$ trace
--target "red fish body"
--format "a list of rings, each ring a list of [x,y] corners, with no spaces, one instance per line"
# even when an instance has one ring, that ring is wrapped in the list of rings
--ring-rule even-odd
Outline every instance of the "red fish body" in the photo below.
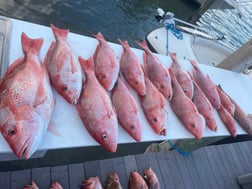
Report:
[[[200,114],[201,114],[204,116],[206,123],[206,124],[210,130],[215,131],[217,131],[217,124],[215,119],[214,116],[213,108],[211,104],[205,95],[196,83],[193,80],[194,88],[194,95],[192,100],[196,106]]]
[[[167,133],[166,127],[168,114],[168,110],[166,104],[166,100],[164,97],[157,89],[148,78],[146,74],[145,77],[146,91],[146,95],[142,96],[138,95],[140,102],[146,118],[153,129],[157,134],[162,135],[166,135]]]
[[[198,67],[196,62],[192,60],[190,60],[191,63],[194,68],[193,73],[193,75],[194,79],[198,85],[205,94],[207,98],[208,98],[210,102],[213,106],[215,108],[218,110],[220,107],[221,102],[220,101],[220,97],[217,91],[216,86],[211,80],[209,76],[205,76],[202,72]]]
[[[130,92],[128,88],[124,82],[119,76],[118,80],[111,94],[112,103],[116,109],[117,115],[119,122],[122,126],[135,140],[139,142],[141,141],[142,133],[142,126],[141,119],[138,107],[136,102],[134,98]]]
[[[164,96],[165,98],[169,100],[172,98],[172,94],[171,79],[169,73],[165,67],[161,62],[149,49],[145,41],[141,42],[143,43],[137,42],[137,43],[140,47],[144,49],[145,53],[143,55],[145,69],[151,81]]]
[[[26,185],[25,184],[24,189],[39,189],[39,188],[33,180],[31,185]]]
[[[192,99],[194,90],[193,87],[193,83],[190,77],[186,71],[181,67],[177,59],[176,53],[170,53],[170,55],[172,59],[172,69],[178,81],[186,95],[191,99]]]
[[[98,80],[104,88],[108,91],[112,90],[117,80],[118,75],[120,66],[116,58],[115,54],[113,50],[109,45],[100,32],[97,34],[93,36],[96,37],[99,42],[99,44],[97,45],[95,53],[93,59],[94,57],[94,64],[95,74]]]
[[[136,56],[131,50],[127,41],[124,41],[124,42],[119,39],[118,39],[121,44],[123,48],[123,52],[121,56],[120,63],[120,69],[123,74],[124,77],[132,88],[139,94],[137,95],[145,95],[146,91],[146,88],[144,80],[144,74],[143,72]]]
[[[128,185],[128,189],[148,189],[148,187],[145,181],[139,173],[135,171],[132,171],[130,175]]]
[[[237,130],[236,127],[234,119],[230,113],[222,106],[224,105],[221,105],[219,109],[220,110],[217,110],[220,117],[222,121],[228,130],[230,134],[234,137],[236,137]]]
[[[117,174],[118,173],[113,173],[109,175],[107,181],[106,189],[122,189],[122,187],[120,183],[119,178]]]
[[[107,150],[110,152],[115,152],[117,147],[118,129],[118,125],[116,113],[114,108],[112,105],[110,98],[107,93],[105,89],[104,89],[96,78],[94,71],[93,61],[92,57],[87,60],[83,60],[80,56],[79,59],[82,68],[86,75],[86,80],[84,85],[82,89],[81,95],[77,105],[77,109],[84,125],[93,138],[99,143]]]
[[[173,88],[173,97],[171,101],[170,102],[171,107],[174,112],[180,120],[185,126],[197,139],[201,139],[203,134],[203,129],[205,125],[205,121],[203,116],[199,113],[196,107],[191,100],[186,96],[178,82],[171,68],[169,70],[171,76]]]
[[[216,87],[216,88],[220,97],[221,103],[226,110],[233,116],[234,116],[235,107],[233,103],[231,101],[229,97],[217,86]]]
[[[26,56],[17,60],[9,67],[4,77],[0,82],[0,130],[2,134],[15,154],[20,158],[25,152],[25,158],[28,159],[36,150],[39,146],[42,138],[46,132],[55,102],[49,80],[47,71],[45,67],[39,59],[38,55],[44,39],[29,39],[23,32],[21,38],[23,51]]]
[[[88,179],[83,181],[82,184],[82,189],[103,189],[103,188],[100,181],[99,177],[91,177]]]
[[[53,31],[54,35],[56,39],[56,43],[53,41],[48,51],[46,56],[45,61],[50,78],[52,84],[60,95],[61,95],[71,104],[77,104],[80,95],[82,84],[82,75],[81,68],[77,59],[75,55],[67,41],[67,37],[69,30],[63,30],[56,27],[51,24],[51,27]]]
[[[51,185],[49,189],[63,189],[63,188],[60,183],[56,182],[55,182],[52,184]]]
[[[144,170],[144,177],[146,181],[148,186],[149,186],[149,189],[160,189],[160,186],[159,181],[155,173],[150,166],[149,169]]]

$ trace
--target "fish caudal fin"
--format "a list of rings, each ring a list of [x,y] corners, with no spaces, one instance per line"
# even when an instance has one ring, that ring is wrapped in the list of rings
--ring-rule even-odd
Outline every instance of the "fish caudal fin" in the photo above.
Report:
[[[91,32],[91,33],[96,39],[100,41],[104,41],[105,39],[101,32],[99,32],[96,34],[95,34]]]
[[[124,49],[129,49],[130,48],[127,40],[126,41],[122,41],[119,37],[118,40]]]
[[[143,50],[148,51],[149,51],[149,49],[145,40],[141,41],[143,42],[135,41]]]
[[[22,32],[21,39],[23,51],[26,55],[27,52],[32,52],[36,54],[39,54],[41,48],[43,43],[43,38],[33,39],[29,38],[24,32]]]
[[[51,26],[53,33],[56,39],[61,39],[66,40],[67,36],[69,32],[69,29],[61,29],[57,27],[52,24],[49,26]]]
[[[78,58],[83,71],[84,72],[93,71],[94,69],[93,57],[92,56],[88,59],[86,60],[80,56]]]

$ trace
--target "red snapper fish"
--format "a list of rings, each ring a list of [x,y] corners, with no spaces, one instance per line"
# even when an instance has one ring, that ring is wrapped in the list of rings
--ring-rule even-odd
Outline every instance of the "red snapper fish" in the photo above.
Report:
[[[80,98],[77,104],[77,109],[84,125],[93,138],[99,143],[107,150],[110,152],[115,152],[117,147],[118,129],[118,125],[116,112],[106,91],[101,85],[97,79],[94,72],[94,66],[93,59],[91,56],[87,61],[80,57],[79,56],[79,60],[82,68],[86,75],[86,80],[83,86]]]
[[[136,171],[132,171],[130,175],[128,185],[128,189],[148,189],[148,187],[145,181],[141,175],[137,172]]]
[[[216,86],[211,80],[209,76],[207,75],[205,76],[201,70],[199,68],[197,64],[194,60],[190,60],[191,63],[194,69],[193,70],[193,75],[194,79],[209,100],[210,102],[213,106],[215,108],[218,110],[220,107],[221,102],[220,101],[220,97],[217,91]]]
[[[160,186],[159,181],[155,173],[150,166],[149,168],[144,170],[144,177],[146,181],[148,186],[149,186],[149,189],[160,189]]]
[[[220,97],[221,103],[226,110],[233,116],[234,116],[235,107],[234,105],[231,101],[229,97],[217,86],[216,87],[217,91]]]
[[[24,185],[24,189],[39,189],[39,188],[33,180],[31,185]]]
[[[168,110],[166,104],[166,100],[164,97],[157,89],[152,83],[149,79],[145,73],[146,94],[147,95],[142,96],[138,95],[142,108],[146,117],[146,118],[153,129],[157,134],[166,136],[167,135],[166,124],[167,124]]]
[[[63,188],[60,183],[58,183],[57,181],[52,184],[51,185],[49,189],[63,189]]]
[[[8,69],[4,77],[0,82],[0,131],[17,157],[21,158],[24,153],[25,155],[25,159],[28,159],[38,148],[47,129],[55,102],[49,80],[47,71],[44,64],[40,61],[38,56],[43,42],[43,38],[37,39],[29,39],[24,32],[21,36],[22,48],[25,56],[15,61]]]
[[[171,100],[172,96],[172,92],[171,79],[169,73],[165,67],[161,62],[150,50],[147,45],[145,41],[144,41],[141,43],[137,41],[136,42],[145,52],[143,55],[145,69],[151,81],[164,96],[166,99]]]
[[[171,101],[170,102],[171,107],[174,112],[180,120],[185,126],[197,139],[201,139],[203,134],[203,129],[205,125],[205,121],[204,118],[198,111],[192,100],[187,97],[183,91],[176,78],[171,68],[170,67],[169,71],[171,76],[173,89],[173,96]]]
[[[116,110],[118,119],[119,122],[122,126],[137,142],[141,142],[142,132],[142,124],[139,110],[136,102],[125,83],[119,76],[114,88],[112,91],[111,95],[112,103],[114,106]]]
[[[93,34],[97,39],[99,43],[96,48],[96,49],[93,59],[94,57],[94,66],[95,74],[98,80],[104,88],[108,91],[112,90],[117,80],[118,75],[120,66],[116,58],[115,54],[113,50],[109,45],[100,32],[99,31],[97,35]]]
[[[123,52],[121,56],[120,63],[120,69],[123,74],[124,77],[129,84],[138,94],[139,95],[145,95],[146,91],[146,88],[144,78],[144,74],[143,72],[136,56],[131,50],[127,41],[121,41],[119,38],[118,40],[121,44],[123,48]]]
[[[108,176],[106,189],[122,189],[122,187],[120,183],[119,178],[116,172],[113,173]]]
[[[193,84],[192,80],[186,71],[184,70],[183,69],[179,63],[177,58],[176,53],[169,53],[172,59],[172,66],[171,66],[174,73],[180,85],[187,96],[191,99],[193,98],[194,89],[193,88]]]
[[[103,189],[103,188],[100,181],[99,177],[91,177],[88,179],[83,181],[82,184],[82,189]]]
[[[60,95],[64,97],[70,104],[77,104],[80,95],[82,84],[82,75],[81,68],[77,59],[73,51],[67,41],[67,37],[69,30],[60,29],[51,24],[52,31],[57,41],[52,43],[48,51],[45,59],[45,63],[49,74],[50,80],[52,84]]]

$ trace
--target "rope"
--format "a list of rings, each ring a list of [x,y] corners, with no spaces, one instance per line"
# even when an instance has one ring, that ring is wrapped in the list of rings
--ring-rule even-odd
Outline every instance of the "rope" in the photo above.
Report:
[[[168,30],[170,29],[174,36],[178,39],[182,40],[183,38],[183,33],[175,28],[174,25],[175,24],[168,24],[166,27],[167,38],[166,45],[166,56],[168,56]]]
[[[190,156],[191,154],[191,152],[186,152],[179,148],[173,144],[172,143],[170,140],[167,140],[170,146],[183,156],[186,157]]]

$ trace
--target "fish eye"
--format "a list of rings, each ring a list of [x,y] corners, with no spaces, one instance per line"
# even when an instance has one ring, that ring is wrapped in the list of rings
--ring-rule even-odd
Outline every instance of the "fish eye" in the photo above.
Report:
[[[104,73],[102,76],[102,79],[105,79],[106,77],[106,75]]]
[[[136,86],[139,82],[137,81],[135,81]]]
[[[156,123],[157,122],[157,118],[153,118],[152,121],[152,122]]]
[[[8,131],[8,135],[11,136],[15,135],[16,133],[17,132],[13,129],[9,129]]]
[[[105,141],[107,139],[107,135],[104,133],[102,136],[102,137]]]
[[[63,91],[67,91],[68,88],[67,85],[63,85],[61,89]]]
[[[134,130],[135,126],[133,125],[131,125],[130,128],[132,130]]]
[[[195,124],[192,124],[192,127],[195,128]]]
[[[162,89],[164,89],[164,85],[162,83],[160,87]]]

